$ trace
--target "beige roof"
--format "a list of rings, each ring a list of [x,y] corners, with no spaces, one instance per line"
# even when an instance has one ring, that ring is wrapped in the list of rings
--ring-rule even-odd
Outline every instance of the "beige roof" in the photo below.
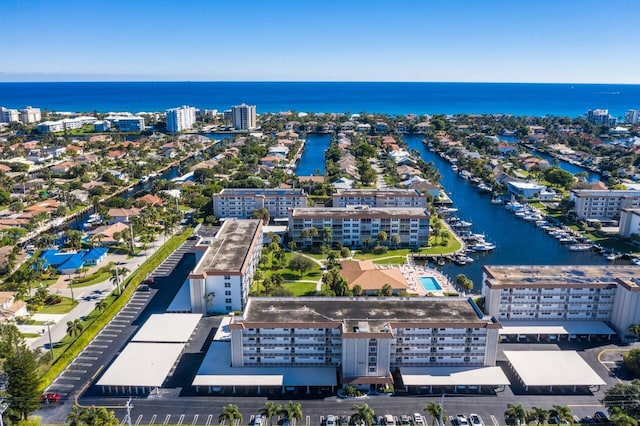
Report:
[[[358,284],[364,290],[374,290],[381,289],[385,284],[389,284],[394,290],[407,290],[408,284],[399,268],[382,269],[377,268],[375,264],[369,260],[363,261],[342,261],[341,266],[342,270],[341,275],[346,278],[350,288]]]
[[[413,386],[419,385],[424,386],[482,386],[511,385],[503,370],[498,366],[490,366],[486,367],[402,367],[400,371],[404,385]]]
[[[602,379],[577,352],[565,350],[559,351],[504,351],[504,355],[514,371],[525,386],[597,386],[606,384]]]

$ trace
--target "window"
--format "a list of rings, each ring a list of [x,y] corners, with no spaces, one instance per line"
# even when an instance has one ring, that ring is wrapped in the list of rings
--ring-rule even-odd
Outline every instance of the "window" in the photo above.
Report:
[[[227,311],[232,311],[232,306],[227,305],[225,308]]]
[[[374,366],[370,366],[369,368],[369,372],[371,373],[375,373],[376,371],[376,367]]]
[[[231,287],[231,283],[229,282],[225,282],[225,288],[229,288]]]
[[[224,277],[225,280],[230,280],[231,278],[231,277],[227,275],[225,276]]]
[[[232,299],[231,298],[227,298],[226,300],[225,298],[225,303],[232,303]]]
[[[231,291],[230,290],[226,290],[225,293],[226,296],[230,296],[231,295]]]

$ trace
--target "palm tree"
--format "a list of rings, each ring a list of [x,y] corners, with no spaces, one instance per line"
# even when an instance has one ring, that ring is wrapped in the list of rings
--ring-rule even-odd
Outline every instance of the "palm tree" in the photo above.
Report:
[[[610,409],[611,418],[610,416],[611,421],[614,426],[638,426],[638,422],[632,417],[626,413],[619,407],[614,407]]]
[[[292,419],[301,420],[303,415],[301,404],[297,403],[292,403],[294,402],[290,401],[282,407],[280,413],[290,420]]]
[[[401,237],[397,234],[392,234],[390,238],[390,239],[394,246],[394,249],[397,249],[398,245],[401,243]]]
[[[368,426],[370,426],[373,422],[374,417],[375,413],[373,409],[366,404],[361,405],[353,405],[352,408],[353,412],[352,419],[357,422],[364,422]]]
[[[68,321],[67,323],[67,327],[66,332],[72,337],[76,337],[80,335],[84,329],[84,326],[79,318],[77,318],[72,321]]]
[[[102,313],[108,306],[107,302],[104,300],[100,300],[95,303],[95,307],[98,311]]]
[[[84,409],[82,411],[76,404],[72,408],[71,413],[68,414],[66,418],[66,424],[70,426],[87,426],[87,423],[85,421],[86,413]]]
[[[91,406],[90,408],[81,410],[84,415],[86,420],[89,425],[96,426],[117,426],[120,424],[119,420],[115,418],[115,415],[113,411],[107,411],[107,409],[103,407],[99,407]]]
[[[442,409],[441,405],[435,401],[431,401],[424,407],[424,411],[428,413],[432,418],[432,426],[438,425],[441,416],[443,420],[446,424],[446,411]]]
[[[546,424],[547,421],[549,417],[549,410],[533,406],[531,412],[531,416],[541,424]]]
[[[551,417],[557,417],[561,420],[565,420],[571,422],[569,423],[573,423],[573,416],[570,407],[566,406],[558,405],[553,405],[551,412]]]
[[[233,404],[229,404],[222,408],[222,412],[219,417],[219,421],[221,422],[227,419],[231,424],[237,420],[242,421],[242,415],[239,411],[238,406]]]
[[[629,327],[629,331],[637,338],[639,338],[640,336],[640,324],[634,324]]]
[[[271,421],[273,417],[278,415],[281,411],[282,410],[282,406],[269,401],[267,402],[266,402],[264,407],[259,410],[260,414],[267,419],[270,425],[273,423]]]
[[[526,420],[526,410],[522,404],[514,405],[516,404],[508,404],[508,407],[504,414],[508,424],[523,424]]]

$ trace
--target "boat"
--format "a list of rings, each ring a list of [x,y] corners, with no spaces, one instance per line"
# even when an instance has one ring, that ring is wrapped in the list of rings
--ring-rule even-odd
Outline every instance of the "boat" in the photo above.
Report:
[[[475,251],[490,251],[494,250],[496,246],[494,244],[486,242],[482,242],[471,246],[470,248]]]
[[[617,254],[615,253],[616,252],[606,253],[605,258],[609,261],[614,261],[622,257],[622,254]]]
[[[572,251],[582,251],[591,250],[592,246],[591,244],[583,244],[580,243],[576,244],[572,244],[568,246],[568,249]]]
[[[480,183],[477,187],[480,192],[492,192],[493,190],[494,189],[490,186],[484,183]]]
[[[636,265],[640,266],[640,258],[634,257],[632,259],[631,257],[631,262],[635,265]]]
[[[139,181],[140,184],[144,184],[144,183],[148,182],[149,178],[149,176],[148,176],[144,175],[146,176],[141,177]]]
[[[504,203],[503,199],[502,199],[498,197],[492,197],[490,201],[491,203],[497,205],[502,204]]]
[[[452,170],[454,171],[458,171],[458,169],[457,164],[456,166],[455,164],[451,166]]]
[[[460,177],[466,180],[469,180],[471,178],[471,174],[467,171],[466,170],[462,170],[458,173]]]
[[[563,244],[576,244],[577,242],[578,241],[574,238],[569,236],[564,236],[560,238],[559,237],[558,241]]]
[[[449,213],[454,213],[458,212],[458,210],[457,208],[449,207],[444,207],[437,210],[438,213],[448,214]]]
[[[445,259],[442,257],[440,257],[437,261],[437,265],[441,266],[445,265]]]
[[[478,176],[474,176],[470,178],[470,181],[475,184],[480,184],[481,182],[481,178],[477,177]]]
[[[461,220],[459,221],[453,225],[454,227],[459,228],[469,228],[473,225],[471,224],[473,223],[466,221]]]

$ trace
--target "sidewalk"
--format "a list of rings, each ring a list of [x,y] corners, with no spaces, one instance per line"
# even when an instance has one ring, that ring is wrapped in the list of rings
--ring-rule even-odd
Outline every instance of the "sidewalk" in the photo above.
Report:
[[[86,316],[94,310],[96,302],[103,299],[112,292],[115,288],[114,284],[108,279],[92,286],[75,288],[74,293],[75,299],[80,303],[67,314],[59,315],[45,315],[33,314],[34,319],[56,321],[50,326],[51,334],[51,338],[54,343],[60,341],[66,334],[66,322]],[[160,235],[149,247],[146,253],[127,259],[127,255],[117,255],[109,254],[103,264],[110,262],[119,263],[119,267],[125,267],[132,273],[144,262],[163,245],[163,235]],[[49,350],[49,338],[46,325],[37,326],[46,331],[38,338],[30,338],[26,339],[28,346],[32,349],[40,348],[44,351]],[[68,286],[62,288],[56,288],[52,286],[52,290],[57,294],[67,297],[71,297],[71,291]],[[63,279],[68,279],[65,275]],[[126,276],[120,278],[124,280]],[[55,283],[57,287],[59,283]]]

